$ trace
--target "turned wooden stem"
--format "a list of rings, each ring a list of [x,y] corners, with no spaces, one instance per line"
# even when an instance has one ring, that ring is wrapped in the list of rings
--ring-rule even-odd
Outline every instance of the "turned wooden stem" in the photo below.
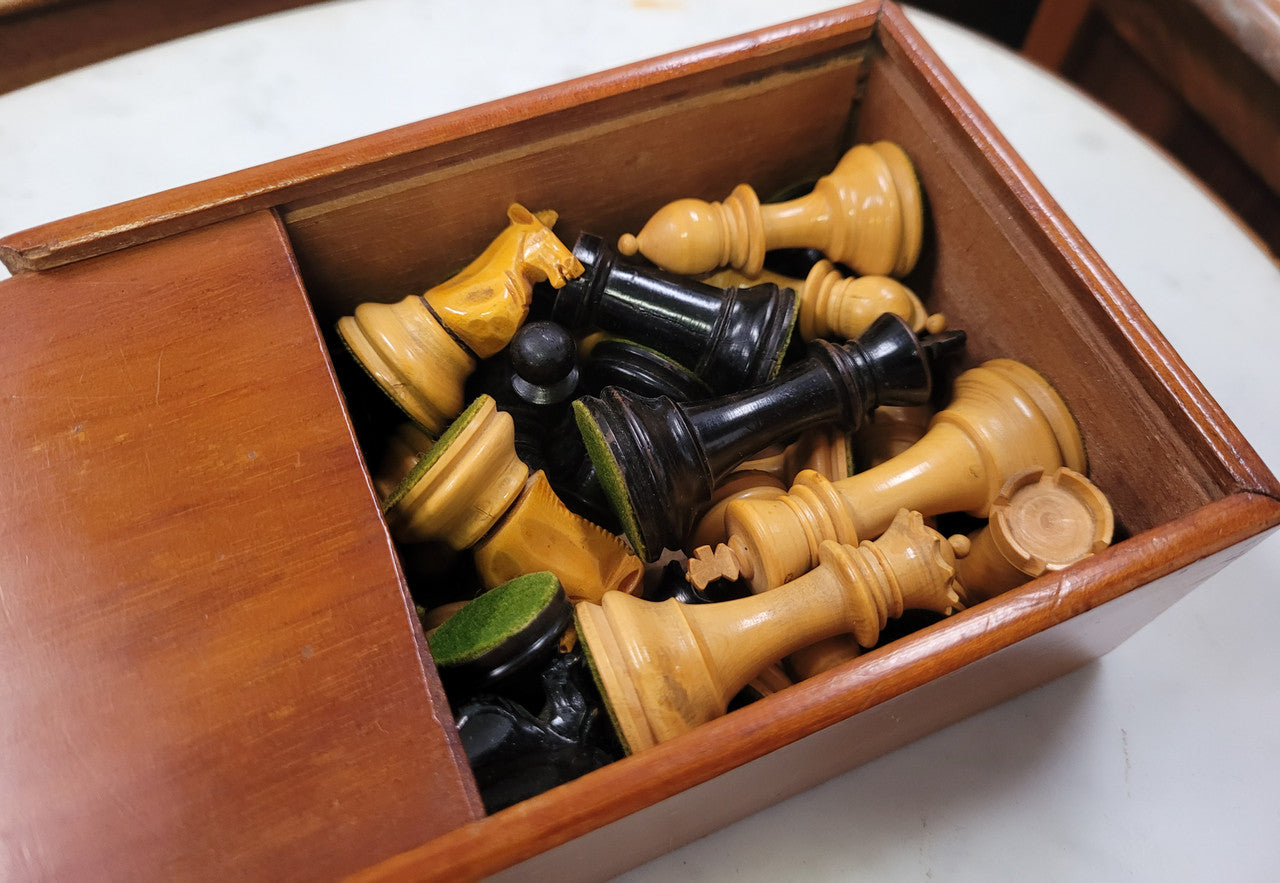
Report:
[[[846,276],[827,259],[816,262],[803,280],[764,270],[753,278],[733,268],[721,270],[703,280],[709,284],[724,287],[749,285],[769,282],[795,291],[799,302],[797,330],[805,341],[821,338],[836,340],[857,338],[881,313],[891,312],[904,318],[915,332],[936,334],[946,329],[947,319],[941,314],[929,314],[917,295],[896,279],[884,275]]]
[[[888,618],[899,615],[906,606],[948,610],[958,601],[953,591],[954,555],[949,544],[916,514],[904,512],[882,539],[855,547],[824,543],[818,568],[791,583],[767,594],[709,605],[683,605],[673,599],[655,604],[615,593],[606,594],[601,605],[579,604],[576,609],[578,630],[625,746],[630,753],[671,738],[724,713],[728,702],[760,669],[803,646],[848,631],[865,646],[873,644]]]
[[[639,252],[661,267],[678,273],[699,274],[728,264],[752,276],[761,271],[765,250],[800,247],[820,249],[831,260],[844,263],[862,274],[903,276],[912,269],[918,257],[924,225],[919,185],[909,160],[898,146],[885,141],[850,148],[830,174],[819,179],[811,193],[791,201],[762,206],[753,188],[739,184],[722,203],[680,199],[658,210],[635,237],[627,233],[618,242],[623,255]]]
[[[439,434],[465,404],[463,385],[479,359],[490,357],[506,345],[527,315],[534,283],[544,281],[560,288],[583,268],[549,228],[556,218],[554,211],[535,215],[516,203],[508,209],[509,225],[476,259],[457,275],[421,295],[413,295],[395,304],[363,303],[350,315],[339,320],[338,329],[344,343],[377,384],[414,420],[431,434]]]
[[[880,535],[899,508],[911,508],[928,515],[962,511],[985,518],[1007,479],[1029,468],[1055,469],[1062,465],[1085,472],[1085,453],[1079,429],[1064,402],[1042,376],[1019,362],[1000,358],[963,373],[956,381],[953,403],[934,417],[925,436],[905,452],[865,472],[834,482],[812,471],[801,472],[787,495],[776,500],[733,503],[726,510],[726,524],[739,568],[757,592],[783,584],[816,565],[818,546],[825,538],[846,542]]]

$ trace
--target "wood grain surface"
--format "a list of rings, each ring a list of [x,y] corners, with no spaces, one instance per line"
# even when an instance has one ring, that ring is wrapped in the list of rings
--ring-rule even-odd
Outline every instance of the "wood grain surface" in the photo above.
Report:
[[[366,869],[368,878],[452,878],[486,875],[581,837],[603,857],[600,871],[645,848],[661,850],[836,770],[875,756],[1103,654],[1280,522],[1280,485],[1190,371],[894,5],[871,2],[557,86],[8,236],[0,255],[20,275],[0,286],[4,449],[10,504],[0,524],[0,774],[9,794],[0,829],[13,843],[11,876],[330,876]],[[718,199],[744,179],[764,192],[824,172],[855,139],[898,141],[914,160],[928,201],[925,250],[907,285],[969,335],[968,353],[950,373],[992,357],[1019,358],[1050,378],[1081,424],[1095,480],[1115,505],[1118,542],[1108,550],[674,739],[483,819],[348,421],[371,390],[349,384],[339,394],[319,331],[363,298],[400,299],[437,282],[491,238],[512,198],[561,212],[561,232],[625,233],[665,200],[690,195]],[[797,770],[776,784],[738,773],[783,757]],[[662,821],[682,805],[703,807],[695,824],[671,834]],[[836,729],[863,740],[827,742],[815,757],[792,748]],[[655,844],[618,846],[619,832],[642,819]],[[698,803],[723,782],[754,785],[732,800]],[[369,451],[387,438],[361,432]]]
[[[2,454],[6,504],[0,525],[0,815],[7,879],[204,878],[272,873],[283,879],[349,871],[424,841],[480,813],[473,785],[455,744],[451,720],[401,588],[401,579],[283,233],[271,213],[257,213],[197,233],[0,285]]]

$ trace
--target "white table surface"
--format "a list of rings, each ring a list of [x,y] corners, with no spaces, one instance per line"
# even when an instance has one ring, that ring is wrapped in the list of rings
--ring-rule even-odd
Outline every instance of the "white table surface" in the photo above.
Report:
[[[1275,880],[1280,872],[1280,669],[1275,633],[1280,614],[1280,537],[1273,536],[1205,584],[1114,652],[1077,672],[902,749],[630,872],[627,881],[683,879],[1094,880]],[[405,0],[343,0],[272,16],[156,47],[0,96],[0,231],[6,232],[274,159],[515,92],[818,11],[831,3],[687,0],[444,4]],[[1280,411],[1272,347],[1280,322],[1280,269],[1177,166],[1079,93],[984,39],[915,11],[910,17],[1268,462],[1280,471]]]

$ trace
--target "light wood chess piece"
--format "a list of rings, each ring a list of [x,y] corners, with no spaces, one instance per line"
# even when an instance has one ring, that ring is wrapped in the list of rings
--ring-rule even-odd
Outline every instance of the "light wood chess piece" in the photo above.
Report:
[[[852,455],[856,471],[862,471],[878,465],[906,451],[923,437],[935,412],[933,406],[927,403],[922,405],[908,406],[882,405],[874,410],[870,418],[851,439]]]
[[[891,312],[904,318],[915,332],[936,334],[946,329],[946,317],[939,313],[929,314],[916,294],[896,279],[882,275],[847,277],[827,259],[815,263],[803,281],[763,269],[754,279],[735,269],[724,269],[703,280],[712,285],[724,287],[755,284],[766,281],[795,290],[799,303],[797,330],[804,340],[824,339],[841,340],[856,338],[882,313]]]
[[[625,234],[617,245],[625,256],[638,252],[662,268],[683,274],[701,274],[729,265],[753,277],[761,271],[766,250],[782,248],[818,248],[831,260],[846,264],[861,275],[906,275],[914,266],[920,251],[923,227],[922,200],[918,181],[908,156],[896,144],[884,141],[857,146],[847,151],[831,173],[819,179],[810,194],[782,203],[762,205],[754,189],[740,183],[722,203],[685,198],[668,204],[655,213],[637,235]]]
[[[801,472],[787,495],[776,500],[735,503],[727,508],[726,525],[730,533],[727,552],[714,551],[721,561],[732,559],[736,570],[758,592],[782,585],[816,565],[819,542],[826,539],[849,543],[880,535],[899,508],[911,508],[928,516],[951,512],[966,512],[985,519],[1007,479],[1029,468],[1055,469],[1064,465],[1082,473],[1086,471],[1085,452],[1078,425],[1060,396],[1040,374],[1020,362],[999,358],[964,372],[956,380],[951,405],[934,416],[924,437],[905,452],[865,472],[833,483],[814,471]],[[700,571],[706,579],[712,567]]]
[[[813,427],[804,432],[793,442],[785,447],[774,445],[742,464],[717,485],[708,506],[700,516],[685,546],[686,552],[696,558],[701,548],[721,544],[729,539],[724,516],[731,502],[741,499],[776,499],[784,495],[796,474],[806,469],[813,469],[835,482],[854,473],[850,434],[837,427]]]
[[[464,382],[479,360],[494,355],[508,343],[529,312],[533,284],[546,280],[557,289],[582,271],[581,265],[551,231],[557,215],[552,210],[534,214],[516,203],[508,209],[509,225],[476,259],[457,275],[421,295],[412,295],[395,304],[363,303],[350,315],[339,320],[338,329],[343,341],[374,381],[415,421],[433,435],[440,433],[465,405]]]
[[[833,635],[851,632],[862,646],[872,646],[887,621],[909,607],[947,611],[959,601],[953,589],[955,556],[951,545],[914,513],[903,511],[880,539],[854,547],[831,542],[822,543],[819,566],[791,583],[766,594],[708,605],[684,605],[677,601],[649,602],[612,592],[605,595],[601,604],[581,603],[575,609],[577,628],[624,746],[630,753],[672,738],[725,713],[728,701],[763,668],[798,648]]]
[[[725,513],[730,502],[742,499],[775,499],[786,494],[788,484],[772,472],[748,468],[740,468],[731,473],[716,486],[709,505],[700,515],[686,544],[686,551],[692,555],[701,547],[710,547],[724,542],[728,537],[725,522]]]
[[[388,441],[386,450],[376,473],[372,476],[374,487],[380,499],[384,500],[389,497],[417,463],[434,445],[435,440],[414,423],[404,422],[397,427]]]
[[[829,637],[797,650],[788,656],[786,663],[787,668],[797,680],[805,680],[832,669],[861,655],[863,649],[852,635],[842,634]]]
[[[966,606],[987,600],[1046,573],[1058,571],[1109,546],[1114,530],[1114,513],[1105,495],[1086,476],[1065,467],[1050,471],[1035,468],[1016,475],[1007,482],[992,505],[988,524],[970,535],[971,551],[957,568],[957,588]]]
[[[389,527],[397,541],[412,543],[438,541],[455,550],[472,549],[482,585],[490,589],[522,574],[544,570],[554,573],[572,599],[598,599],[606,591],[637,592],[642,588],[643,564],[617,537],[569,510],[551,489],[542,471],[531,474],[515,453],[513,420],[488,396],[481,396],[464,412],[383,503]]]

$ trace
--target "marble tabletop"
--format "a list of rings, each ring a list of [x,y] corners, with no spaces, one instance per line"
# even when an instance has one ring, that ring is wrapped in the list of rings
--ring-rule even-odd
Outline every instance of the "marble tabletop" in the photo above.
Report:
[[[1280,657],[1271,639],[1280,611],[1280,538],[1273,535],[1104,658],[1074,673],[926,738],[635,869],[627,880],[928,879],[959,881],[1036,877],[1052,880],[1271,880],[1280,866]],[[410,0],[337,0],[175,41],[0,96],[0,231],[8,232],[560,80],[819,11],[831,3],[709,0],[543,0],[534,16],[526,3],[427,4]],[[1270,373],[1273,331],[1280,326],[1280,269],[1218,204],[1165,155],[1069,86],[977,35],[915,10],[912,20],[1275,471],[1280,469],[1280,392]]]

